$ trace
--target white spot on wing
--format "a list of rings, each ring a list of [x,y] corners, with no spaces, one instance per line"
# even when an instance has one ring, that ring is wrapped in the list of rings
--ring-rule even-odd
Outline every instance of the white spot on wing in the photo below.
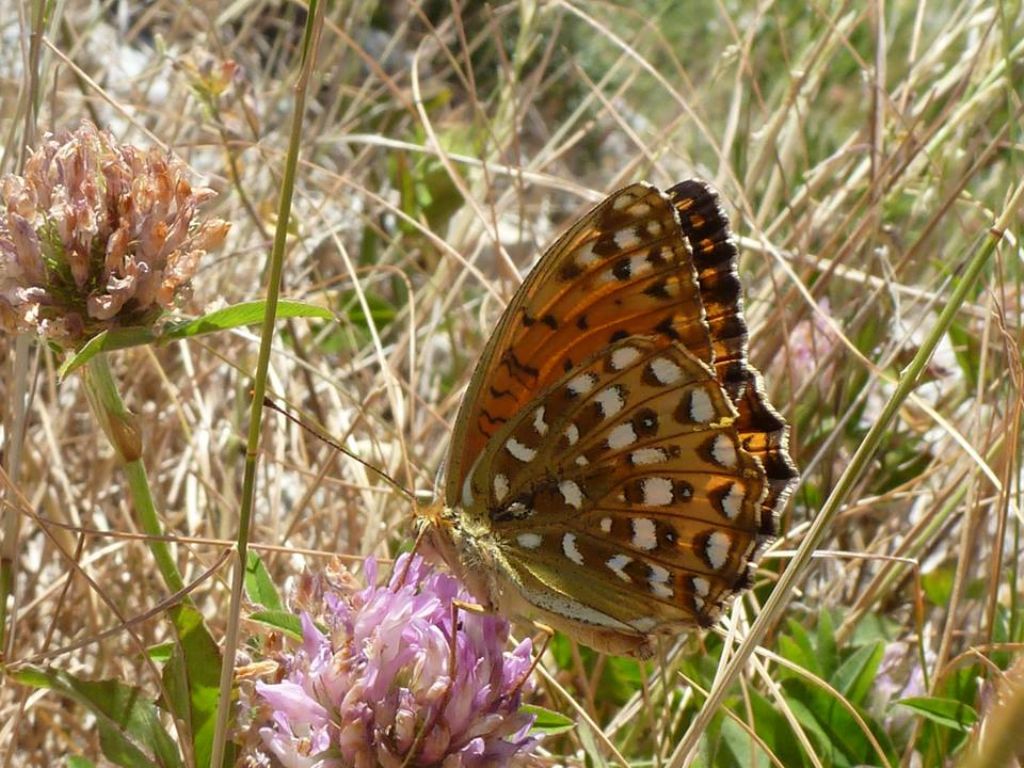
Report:
[[[575,460],[576,465],[581,466],[586,466],[590,463],[585,455],[581,454],[582,455],[577,456]]]
[[[526,549],[536,549],[542,544],[542,538],[539,534],[527,532],[528,533],[522,533],[517,536],[517,541],[520,546]]]
[[[513,438],[509,438],[505,446],[508,453],[521,462],[527,463],[533,460],[536,456],[536,450],[532,449]]]
[[[476,458],[465,476],[461,490],[461,499],[463,508],[468,508],[472,506],[474,502],[474,495],[472,485],[472,480],[480,463],[482,454]]]
[[[707,392],[703,389],[694,389],[690,395],[690,416],[693,421],[697,423],[710,423],[714,417],[714,410],[711,398]]]
[[[632,581],[629,575],[625,573],[624,569],[632,560],[632,558],[623,554],[617,554],[608,559],[606,562],[607,567],[613,571],[621,580],[628,582]]]
[[[608,433],[607,443],[608,447],[613,450],[618,450],[627,447],[638,439],[631,423],[626,422],[615,427]]]
[[[695,594],[705,597],[709,594],[710,588],[710,583],[707,579],[698,576],[692,578],[692,583]]]
[[[673,499],[673,493],[672,484],[670,480],[666,478],[656,477],[650,477],[642,480],[641,485],[641,490],[643,498],[642,503],[647,506],[665,506],[671,504]]]
[[[729,520],[734,520],[741,512],[745,494],[743,488],[737,483],[732,483],[728,492],[722,497],[722,508],[725,515]]]
[[[631,193],[623,193],[615,198],[612,204],[613,210],[622,210],[631,206],[637,198],[635,194]]]
[[[576,376],[568,382],[567,387],[571,394],[577,396],[585,394],[592,390],[597,382],[597,378],[595,374],[591,373],[584,373]]]
[[[659,463],[667,460],[667,454],[663,449],[657,448],[642,448],[630,453],[630,461],[634,466],[641,465]]]
[[[660,235],[662,231],[662,225],[660,221],[656,219],[651,219],[647,224],[646,228],[649,235],[653,237],[656,237]]]
[[[650,564],[648,574],[648,582],[653,593],[657,596],[663,598],[671,598],[674,594],[674,589],[669,584],[670,572],[662,566],[654,564]]]
[[[579,428],[574,424],[570,424],[565,430],[564,434],[570,447],[576,444],[579,438]]]
[[[653,583],[668,583],[669,577],[669,571],[661,565],[654,564],[650,564],[648,580]]]
[[[600,530],[604,533],[610,533],[612,526],[613,522],[611,517],[603,517],[600,521]]]
[[[646,254],[641,255],[635,255],[630,258],[630,277],[632,278],[645,273],[651,271],[653,267]]]
[[[545,409],[543,405],[535,410],[533,424],[534,428],[539,435],[542,436],[546,435],[548,428],[548,424],[544,421],[545,413]]]
[[[593,252],[594,241],[590,241],[580,246],[575,257],[575,262],[577,266],[584,268],[596,262],[600,258]]]
[[[718,435],[714,440],[711,450],[712,459],[722,467],[731,468],[737,464],[737,457],[736,446],[732,439],[726,435]]]
[[[631,346],[625,346],[616,349],[612,352],[610,360],[612,369],[619,371],[624,370],[635,362],[641,355],[640,351],[636,348]]]
[[[649,632],[657,625],[657,621],[652,617],[642,617],[631,621],[630,624],[637,630],[644,633]]]
[[[575,541],[576,537],[573,533],[565,533],[562,540],[562,546],[563,552],[568,559],[579,565],[583,565],[584,562],[583,557],[577,546]]]
[[[633,530],[632,542],[633,546],[640,550],[647,551],[654,550],[657,546],[656,528],[654,521],[646,518],[634,518],[632,521],[632,532]]]
[[[670,385],[675,383],[682,377],[682,369],[673,361],[667,358],[659,357],[651,361],[650,366],[650,370],[656,380],[663,385]]]
[[[725,532],[717,531],[711,534],[708,538],[705,550],[706,555],[709,563],[714,570],[719,570],[726,564],[731,546],[731,539]]]
[[[596,626],[611,628],[620,632],[629,630],[632,624],[627,624],[605,613],[583,604],[567,596],[556,593],[548,589],[544,590],[535,590],[519,587],[523,597],[529,602],[541,608],[570,619]]]
[[[607,419],[621,411],[625,404],[620,387],[616,386],[612,386],[603,390],[595,396],[595,400],[601,410],[603,418]]]
[[[495,499],[500,503],[507,495],[510,487],[508,477],[501,473],[494,475],[493,483],[493,487]]]
[[[533,514],[533,510],[528,508],[522,501],[515,501],[508,505],[506,512],[516,519],[525,519]]]
[[[583,506],[583,494],[578,484],[571,480],[564,480],[559,485],[559,489],[566,504],[578,510]]]
[[[616,247],[621,250],[627,250],[639,245],[641,241],[632,228],[616,231],[612,238]]]

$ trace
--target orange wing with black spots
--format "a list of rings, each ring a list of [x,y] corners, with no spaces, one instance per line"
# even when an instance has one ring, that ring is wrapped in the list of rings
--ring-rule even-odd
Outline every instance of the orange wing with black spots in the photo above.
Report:
[[[552,245],[522,285],[506,309],[477,366],[454,429],[447,487],[449,498],[460,489],[465,476],[491,436],[527,402],[581,360],[623,337],[656,333],[683,341],[693,353],[710,364],[713,356],[701,302],[686,299],[697,294],[697,276],[673,206],[663,193],[647,184],[635,184],[614,193],[580,219]]]
[[[714,622],[734,594],[749,585],[753,567],[797,476],[788,452],[786,423],[766,399],[759,374],[749,363],[735,244],[715,193],[704,183],[689,180],[664,191],[639,183],[615,192],[576,222],[548,250],[508,305],[474,373],[453,432],[443,508],[424,513],[430,543],[468,581],[480,600],[511,612],[533,614],[600,650],[644,656],[650,652],[652,637]]]

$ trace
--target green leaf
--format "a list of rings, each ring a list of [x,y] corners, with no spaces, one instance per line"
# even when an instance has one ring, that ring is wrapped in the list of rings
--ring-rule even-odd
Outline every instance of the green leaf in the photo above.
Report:
[[[819,749],[819,757],[824,765],[838,766],[848,764],[837,744],[815,714],[803,701],[787,695],[786,700],[789,707],[804,730],[808,734]]]
[[[941,567],[922,575],[921,581],[926,597],[934,604],[938,606],[948,605],[951,598],[955,573],[954,568],[950,567]]]
[[[541,707],[533,705],[523,705],[520,710],[528,714],[533,714],[536,718],[531,728],[531,732],[538,733],[550,736],[564,733],[575,728],[576,722],[560,713]]]
[[[958,700],[936,697],[911,697],[895,701],[894,704],[910,709],[926,719],[943,727],[966,734],[978,720],[978,715],[972,707]]]
[[[302,640],[302,628],[300,618],[294,614],[283,610],[266,610],[254,612],[248,616],[249,620],[264,624],[282,632],[291,637],[298,640]]]
[[[238,327],[261,323],[266,315],[266,301],[255,301],[225,307],[193,320],[167,326],[160,338],[160,342],[189,338],[203,334],[227,330]],[[282,300],[277,303],[276,317],[280,319],[301,317],[328,320],[333,319],[333,315],[327,308],[302,302],[289,300]]]
[[[387,299],[373,292],[364,291],[364,297],[375,327],[381,329],[392,323],[398,314],[397,310]],[[365,311],[355,292],[351,291],[344,295],[339,302],[341,310],[352,324],[363,330],[368,330],[369,324]]]
[[[598,700],[604,702],[613,702],[619,705],[623,704],[627,701],[638,691],[642,689],[644,682],[644,672],[642,664],[634,659],[622,657],[608,657],[604,671],[598,683],[596,695]]]
[[[163,678],[169,699],[168,704],[180,722],[187,727],[191,740],[196,765],[209,765],[218,703],[221,656],[218,647],[206,627],[201,614],[191,606],[181,605],[171,611],[177,633],[175,650],[170,661],[165,668]],[[225,765],[234,765],[233,753],[225,757]]]
[[[91,338],[73,355],[62,364],[58,372],[61,380],[66,379],[68,375],[84,365],[91,359],[100,353],[137,346],[156,343],[158,337],[150,327],[138,327],[116,329],[102,332]]]
[[[821,666],[807,630],[797,622],[791,619],[787,623],[788,634],[781,635],[779,639],[779,647],[781,655],[788,660],[818,676],[822,676]]]
[[[99,333],[87,342],[60,367],[59,374],[62,380],[99,353],[149,344],[161,344],[262,322],[266,308],[266,301],[256,301],[225,307],[193,320],[167,324],[158,335],[151,327],[120,328]],[[329,320],[333,319],[333,314],[323,307],[293,300],[282,300],[277,303],[277,318],[315,318]]]
[[[757,733],[782,764],[788,768],[795,768],[806,764],[802,747],[796,738],[792,728],[774,701],[768,699],[755,690],[751,690],[749,696],[753,714],[752,721],[756,726]]]
[[[248,554],[248,560],[245,573],[245,586],[247,595],[250,601],[272,611],[284,611],[284,605],[270,576],[258,553],[250,550]]]
[[[174,646],[173,642],[165,642],[150,646],[146,651],[147,657],[152,661],[159,663],[166,663],[171,657],[173,652]]]
[[[115,680],[93,681],[83,680],[65,672],[32,667],[26,667],[10,675],[16,682],[33,687],[51,689],[85,707],[94,715],[100,738],[100,745],[105,757],[117,765],[133,768],[152,766],[156,768],[178,768],[184,765],[174,741],[161,725],[156,705],[147,699],[141,691]]]
[[[851,639],[851,644],[855,646],[864,645],[878,641],[885,643],[890,642],[897,630],[892,622],[877,614],[870,613],[861,617],[854,628]]]
[[[822,676],[827,678],[835,672],[838,664],[838,652],[835,639],[835,630],[830,612],[826,610],[820,613],[817,629],[817,655],[822,672]]]
[[[732,718],[724,717],[722,721],[721,736],[723,746],[734,758],[737,765],[769,768],[772,764],[761,745],[754,740],[749,732]]]
[[[68,768],[95,768],[95,764],[90,760],[81,756],[68,756],[66,764]]]
[[[841,666],[831,680],[835,688],[854,704],[862,705],[873,687],[876,674],[884,654],[884,644],[880,642],[857,649]]]

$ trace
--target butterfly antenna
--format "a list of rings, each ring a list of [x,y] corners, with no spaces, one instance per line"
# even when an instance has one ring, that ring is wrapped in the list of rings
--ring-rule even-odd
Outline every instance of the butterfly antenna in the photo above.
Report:
[[[265,396],[263,402],[264,406],[279,413],[292,422],[343,454],[357,462],[380,477],[395,489],[415,503],[416,499],[415,494],[406,488],[387,473],[364,460],[350,451],[319,429],[310,425],[281,408],[270,397]]]

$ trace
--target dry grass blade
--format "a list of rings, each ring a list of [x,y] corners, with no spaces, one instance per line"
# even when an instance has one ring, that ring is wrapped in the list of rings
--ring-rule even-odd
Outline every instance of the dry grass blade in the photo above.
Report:
[[[351,584],[332,560],[392,562],[414,545],[413,503],[366,467],[377,468],[425,502],[434,495],[461,399],[496,321],[543,249],[595,201],[641,178],[663,188],[692,175],[716,184],[737,232],[751,358],[788,423],[802,479],[750,590],[715,629],[672,638],[647,662],[595,654],[558,634],[543,653],[528,703],[547,709],[535,765],[682,765],[691,746],[707,766],[974,765],[1007,753],[998,719],[1017,705],[987,706],[1024,644],[1021,428],[1024,330],[1020,195],[1024,9],[1006,2],[681,4],[673,0],[325,3],[320,56],[307,84],[292,204],[280,210],[308,7],[300,4],[5,3],[0,2],[1,173],[22,173],[28,147],[88,116],[120,141],[169,152],[192,167],[195,186],[216,189],[204,212],[232,223],[225,248],[203,259],[174,312],[185,318],[262,298],[274,231],[283,258],[282,297],[327,308],[335,320],[303,318],[106,354],[114,381],[141,428],[142,458],[164,535],[146,536],[120,462],[97,429],[79,378],[58,379],[62,356],[31,338],[0,333],[0,461],[11,479],[1,490],[0,569],[5,670],[45,667],[55,678],[122,682],[147,703],[175,699],[172,606],[186,593],[205,618],[211,639],[246,662],[244,681],[223,670],[248,704],[221,710],[244,751],[267,748],[254,719],[269,713],[253,682],[294,649],[293,633],[317,583]],[[0,765],[47,766],[64,755],[109,762],[85,708],[52,690],[26,688],[8,674],[0,687]],[[284,418],[266,418],[249,443],[251,380],[265,342],[266,385],[278,403],[320,425],[356,462]],[[218,568],[246,507],[251,511],[252,593],[281,605],[257,605]],[[194,765],[206,746],[171,704],[151,710],[181,765]],[[21,301],[8,228],[0,227],[0,329]],[[163,546],[188,592],[169,587],[153,564],[152,544]],[[10,183],[0,180],[0,218],[12,221]],[[417,750],[429,744],[428,719],[416,722]]]

